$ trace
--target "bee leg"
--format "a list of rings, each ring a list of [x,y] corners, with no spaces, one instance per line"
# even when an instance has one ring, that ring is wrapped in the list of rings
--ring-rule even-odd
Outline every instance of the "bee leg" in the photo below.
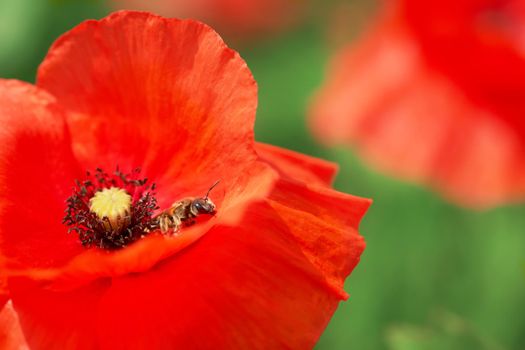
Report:
[[[172,224],[173,234],[175,234],[179,232],[182,225],[182,221],[177,217],[173,216],[172,219]]]
[[[165,234],[169,231],[171,225],[170,223],[171,221],[169,217],[170,216],[162,215],[158,217],[158,225],[162,233]]]

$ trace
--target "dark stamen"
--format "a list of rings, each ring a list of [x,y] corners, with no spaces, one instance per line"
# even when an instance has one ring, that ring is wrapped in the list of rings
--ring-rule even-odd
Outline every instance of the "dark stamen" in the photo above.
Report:
[[[78,234],[80,242],[86,247],[97,246],[104,249],[115,249],[124,247],[149,233],[154,225],[153,214],[158,208],[154,192],[155,184],[147,185],[147,178],[139,179],[140,169],[134,169],[130,174],[122,173],[117,166],[117,171],[110,175],[98,168],[94,173],[86,172],[86,179],[82,182],[75,180],[76,186],[73,190],[73,194],[68,198],[63,223],[69,226],[68,233],[74,232]],[[115,187],[123,189],[131,196],[132,200],[129,212],[125,217],[121,218],[122,225],[112,225],[107,217],[101,219],[91,211],[89,201],[97,192],[109,187]]]

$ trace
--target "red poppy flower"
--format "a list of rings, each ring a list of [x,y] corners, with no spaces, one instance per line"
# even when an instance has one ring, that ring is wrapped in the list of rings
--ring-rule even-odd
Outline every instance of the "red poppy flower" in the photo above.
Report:
[[[413,180],[429,183],[443,192],[445,196],[465,205],[483,207],[524,198],[525,192],[525,61],[523,14],[524,1],[430,1],[402,0],[388,7],[376,21],[374,27],[356,44],[346,48],[337,56],[326,83],[319,93],[312,111],[313,130],[324,140],[330,142],[347,142],[356,145],[364,158],[383,169]]]
[[[0,116],[2,123],[0,158],[0,248],[5,259],[9,299],[29,347],[37,349],[148,348],[198,348],[231,349],[310,348],[315,343],[341,299],[347,298],[342,283],[358,262],[365,245],[356,228],[370,201],[333,191],[329,186],[336,170],[333,164],[253,141],[253,126],[257,99],[256,84],[245,63],[236,52],[229,49],[211,28],[191,20],[164,19],[147,13],[119,12],[99,21],[86,21],[56,41],[38,71],[37,86],[15,81],[0,81]],[[221,181],[208,197],[216,204],[216,215],[199,215],[195,224],[161,233],[158,229],[154,197],[162,213],[175,201],[190,196],[202,196],[217,179]],[[95,210],[96,195],[111,192],[109,197]],[[148,181],[141,181],[132,169],[139,168]]]
[[[306,0],[195,0],[191,1],[179,0],[111,0],[113,7],[119,9],[121,8],[152,11],[170,17],[182,17],[195,18],[210,23],[222,33],[226,34],[230,37],[243,38],[270,34],[291,26],[304,16],[306,4]]]

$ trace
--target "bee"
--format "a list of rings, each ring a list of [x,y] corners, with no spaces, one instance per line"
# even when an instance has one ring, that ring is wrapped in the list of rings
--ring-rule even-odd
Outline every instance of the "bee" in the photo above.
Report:
[[[177,201],[168,209],[160,213],[155,219],[156,225],[163,234],[167,234],[171,229],[173,233],[177,233],[182,226],[190,226],[195,224],[195,218],[202,214],[214,215],[216,212],[216,206],[209,198],[209,194],[213,188],[218,185],[219,181],[217,181],[209,188],[205,196],[201,198],[200,197],[196,198],[190,197]]]

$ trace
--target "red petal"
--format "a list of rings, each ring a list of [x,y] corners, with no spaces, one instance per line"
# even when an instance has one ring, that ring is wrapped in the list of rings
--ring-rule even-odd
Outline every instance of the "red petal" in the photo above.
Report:
[[[258,143],[257,148],[259,156],[279,171],[283,177],[277,184],[269,198],[271,204],[284,222],[288,224],[290,232],[309,261],[320,270],[329,286],[343,297],[348,297],[343,289],[344,280],[356,265],[365,246],[364,241],[357,231],[360,222],[372,201],[341,193],[328,188],[337,169],[334,164],[318,159],[276,147]],[[302,229],[305,225],[310,226],[309,230]]]
[[[371,203],[368,199],[356,197],[314,185],[299,184],[281,179],[270,196],[270,204],[275,209],[279,216],[287,225],[293,238],[297,243],[305,256],[322,274],[330,287],[344,298],[348,297],[343,288],[345,279],[359,262],[359,258],[365,247],[365,243],[357,230],[361,220]]]
[[[273,210],[266,204],[253,205],[239,227],[216,227],[194,245],[164,263],[146,273],[124,277],[114,281],[111,291],[105,296],[100,309],[102,313],[98,328],[104,346],[108,348],[116,347],[202,349],[271,349],[280,348],[303,349],[312,348],[331,316],[341,298],[326,282],[325,278],[305,254],[295,235],[301,230],[305,237],[317,235],[319,245],[323,245],[322,235],[331,235],[333,231],[319,229],[326,226],[308,219],[303,221],[299,215],[295,221],[284,222],[278,219],[278,210]],[[356,240],[355,252],[363,248],[362,240]],[[345,257],[354,264],[357,257],[353,255]],[[292,214],[285,214],[286,221]]]
[[[303,182],[327,186],[331,186],[338,169],[337,165],[333,163],[278,147],[257,142],[256,147],[257,153],[262,160],[272,165],[283,176]]]
[[[23,333],[20,327],[18,315],[12,306],[12,302],[8,302],[3,308],[0,308],[0,349],[7,350],[22,350],[29,349],[28,344],[27,344]]]
[[[496,118],[505,122],[525,139],[525,120],[522,112],[525,106],[525,55],[523,49],[524,21],[523,0],[487,1],[474,0],[457,2],[451,0],[424,4],[416,0],[403,0],[401,10],[398,15],[400,19],[411,31],[411,35],[421,50],[423,57],[435,72],[443,74],[474,104],[495,114]]]
[[[7,279],[4,272],[6,269],[5,264],[4,257],[0,255],[0,311],[3,307],[4,305],[8,300],[9,298],[9,294],[7,284]]]
[[[246,213],[241,225],[234,227],[217,225],[196,243],[148,271],[101,281],[71,292],[62,293],[47,291],[37,287],[19,285],[13,288],[14,301],[30,344],[42,349],[52,348],[56,343],[65,344],[65,348],[183,348],[202,349],[212,347],[216,349],[246,348],[255,349],[282,348],[312,348],[328,322],[340,299],[347,296],[340,290],[344,277],[349,274],[357,262],[364,246],[362,239],[354,230],[298,210],[289,208],[272,200],[273,209],[265,203],[253,204]],[[349,206],[355,204],[347,200]]]
[[[355,143],[364,157],[380,168],[410,179],[432,184],[446,196],[462,204],[477,207],[490,206],[525,197],[525,144],[517,131],[509,127],[504,116],[498,115],[469,98],[453,81],[427,64],[412,34],[397,21],[388,20],[382,23],[356,46],[348,48],[338,57],[330,74],[330,79],[318,96],[312,112],[313,127],[320,137],[330,142],[344,142]]]
[[[9,295],[7,287],[6,282],[4,279],[0,278],[0,309],[3,307],[8,300],[9,299]]]
[[[96,283],[65,293],[51,292],[24,280],[18,280],[11,284],[14,307],[18,314],[20,324],[30,349],[56,349],[58,345],[60,349],[75,350],[79,349],[86,350],[98,348],[98,340],[96,336],[98,305],[102,295],[106,292],[110,284],[110,280],[102,280]]]
[[[161,205],[167,205],[187,194],[205,190],[220,178],[224,185],[250,167],[256,156],[253,147],[253,128],[257,99],[256,84],[245,63],[236,52],[228,48],[217,34],[208,26],[192,20],[165,19],[148,13],[121,11],[113,14],[99,21],[86,21],[62,36],[51,48],[38,73],[38,85],[53,93],[61,103],[72,112],[68,120],[72,134],[74,150],[86,169],[101,167],[109,171],[120,165],[122,169],[142,168],[145,175],[158,184],[159,192],[171,194],[169,199],[161,199]]]
[[[71,151],[69,136],[64,121],[62,112],[56,104],[54,98],[43,91],[29,84],[16,81],[0,80],[0,123],[2,127],[0,134],[0,177],[0,198],[2,198],[0,216],[0,247],[9,264],[27,267],[43,267],[59,265],[79,253],[82,249],[77,239],[71,235],[66,234],[66,229],[61,223],[64,213],[65,201],[79,172]]]

